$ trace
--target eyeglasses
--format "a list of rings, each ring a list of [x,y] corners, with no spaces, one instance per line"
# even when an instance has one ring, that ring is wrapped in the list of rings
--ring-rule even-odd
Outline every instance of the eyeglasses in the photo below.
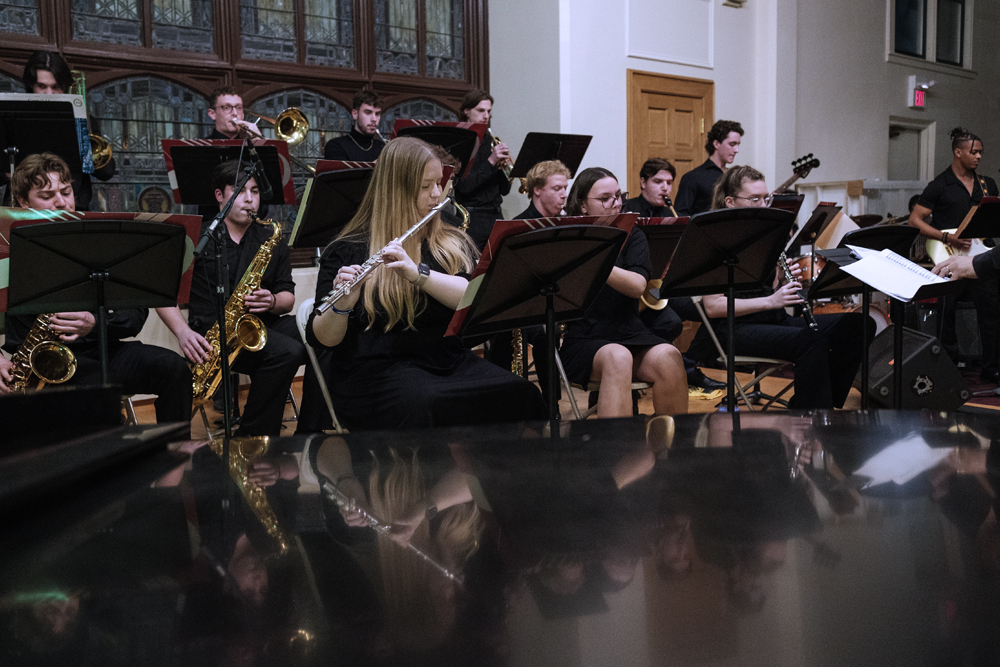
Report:
[[[759,196],[748,197],[736,196],[732,197],[735,199],[741,199],[750,202],[751,207],[768,207],[772,203],[774,196],[771,194],[763,197]]]
[[[243,104],[237,105],[224,104],[216,107],[216,109],[224,113],[229,113],[235,110],[238,112],[243,112],[244,108]]]
[[[619,200],[623,202],[628,196],[628,192],[622,192],[620,191],[613,195],[607,195],[600,197],[588,197],[587,200],[594,200],[600,202],[604,208],[611,208],[615,201]]]

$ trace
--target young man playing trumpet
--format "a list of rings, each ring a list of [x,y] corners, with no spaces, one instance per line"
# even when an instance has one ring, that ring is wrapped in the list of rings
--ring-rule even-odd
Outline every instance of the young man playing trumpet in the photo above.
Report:
[[[119,309],[108,313],[108,345],[110,381],[121,386],[124,394],[155,394],[157,398],[154,404],[158,422],[190,422],[192,395],[191,374],[183,358],[170,350],[125,339],[139,335],[148,315],[147,309]],[[51,153],[29,155],[17,167],[11,179],[12,196],[19,207],[46,210],[76,211],[69,168],[62,159]],[[77,359],[77,370],[67,383],[81,385],[100,384],[100,361],[95,314],[87,311],[54,313],[49,328]],[[13,355],[19,349],[35,322],[34,316],[7,316],[5,349]],[[13,370],[9,361],[0,362],[0,394],[8,393]]]
[[[289,387],[306,354],[298,334],[293,316],[282,317],[293,310],[295,299],[287,241],[282,237],[273,248],[270,259],[261,277],[260,288],[245,296],[244,303],[246,311],[258,317],[267,330],[267,343],[257,352],[243,350],[231,367],[233,372],[250,375],[251,384],[238,435],[248,436],[279,435]],[[195,258],[189,306],[189,319],[185,320],[178,307],[157,309],[158,314],[177,339],[182,351],[192,363],[202,363],[208,360],[213,348],[204,336],[216,322],[214,294],[216,270],[214,258]],[[242,189],[224,223],[224,255],[228,270],[224,292],[228,299],[261,248],[272,236],[272,226],[253,222],[260,198],[256,182],[252,177]],[[218,165],[212,174],[219,209],[232,197],[238,174],[245,166],[234,160]]]

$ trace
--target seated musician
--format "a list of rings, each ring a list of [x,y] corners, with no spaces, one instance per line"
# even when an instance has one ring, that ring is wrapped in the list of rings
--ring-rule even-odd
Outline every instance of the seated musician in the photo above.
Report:
[[[681,354],[677,349],[649,331],[638,317],[638,299],[645,291],[651,268],[647,238],[635,227],[621,250],[607,282],[583,319],[569,323],[560,355],[570,381],[584,384],[590,381],[600,381],[601,387],[597,404],[599,417],[622,417],[632,415],[631,384],[635,380],[652,383],[653,406],[656,414],[687,413],[688,394]],[[568,197],[566,211],[568,215],[615,215],[620,212],[623,196],[616,177],[603,168],[588,168],[578,174]]]
[[[570,176],[570,172],[560,160],[547,160],[534,165],[529,171],[525,180],[525,189],[530,197],[529,207],[517,215],[512,219],[532,219],[544,217],[557,217],[561,215],[567,198],[568,180]]]
[[[382,103],[378,94],[369,89],[362,89],[355,94],[352,100],[352,114],[353,123],[349,133],[330,140],[324,148],[324,159],[331,160],[371,162],[376,161],[385,144],[378,136],[378,127],[381,117]]]
[[[317,284],[317,303],[332,289],[354,280],[366,259],[380,251],[385,265],[370,274],[322,315],[314,314],[308,328],[310,342],[330,348],[326,377],[338,416],[349,429],[395,429],[462,424],[504,422],[543,418],[547,412],[535,385],[474,355],[457,338],[443,336],[465,290],[478,253],[466,234],[434,217],[403,245],[395,240],[432,210],[441,196],[442,166],[429,145],[415,138],[399,138],[389,142],[379,158],[368,189],[356,215],[340,235],[323,252]]]
[[[192,389],[191,374],[183,358],[170,350],[136,341],[123,340],[138,335],[148,316],[147,309],[119,309],[108,313],[109,381],[120,385],[125,394],[155,394],[157,398],[154,405],[158,422],[189,422],[191,415]],[[19,207],[46,210],[75,211],[75,204],[69,168],[62,159],[51,153],[29,155],[17,167],[11,179],[13,196]],[[50,321],[50,327],[60,341],[66,344],[76,357],[78,368],[68,384],[95,385],[100,383],[100,358],[95,314],[87,311],[54,313]],[[35,316],[7,316],[5,349],[13,355],[19,348],[35,322]],[[0,393],[6,393],[13,369],[8,368],[5,372],[0,371]]]
[[[22,78],[25,92],[37,94],[65,94],[70,92],[72,77],[70,67],[58,53],[46,51],[35,51],[29,58],[25,66]],[[91,176],[103,182],[109,180],[116,174],[116,164],[114,158],[110,158],[106,165],[94,170],[93,174],[83,173],[73,176],[73,188],[77,211],[89,211],[93,195]],[[89,131],[93,134],[100,134],[100,128],[94,124],[95,118],[90,118],[91,127]]]
[[[671,188],[676,176],[676,168],[668,161],[661,158],[650,158],[641,166],[639,177],[640,195],[625,202],[622,211],[638,213],[642,217],[677,217],[676,211],[669,205]],[[640,318],[652,332],[671,344],[682,334],[684,320],[700,323],[700,318],[689,297],[672,297],[663,309],[645,308],[640,313]],[[683,356],[688,386],[697,393],[708,393],[726,388],[726,384],[707,377],[688,355]]]
[[[250,375],[251,383],[238,434],[242,436],[279,435],[290,384],[306,356],[293,316],[282,317],[293,310],[295,299],[287,241],[282,237],[272,251],[270,259],[260,279],[260,288],[244,296],[245,310],[259,318],[267,329],[267,340],[263,349],[254,352],[243,349],[231,367],[233,372]],[[178,307],[156,309],[158,314],[177,339],[182,351],[192,363],[202,363],[208,360],[213,348],[204,336],[217,321],[214,297],[216,270],[214,252],[207,257],[201,255],[195,259],[189,306],[189,321],[185,320]],[[256,181],[251,177],[238,196],[224,223],[222,234],[225,244],[223,259],[228,269],[225,294],[227,301],[264,244],[272,235],[272,225],[255,222],[254,212],[258,210],[260,197]],[[217,166],[212,174],[218,204],[221,209],[232,196],[242,166],[235,159]]]
[[[736,354],[784,359],[794,362],[795,392],[788,407],[799,409],[826,409],[843,407],[862,360],[863,315],[859,313],[827,314],[814,315],[819,329],[811,330],[804,317],[789,317],[784,308],[804,303],[798,294],[802,284],[793,282],[780,285],[777,277],[772,290],[766,290],[766,295],[753,298],[737,298],[735,302],[736,326]],[[766,207],[772,199],[762,173],[749,166],[738,166],[729,170],[717,184],[713,197],[713,209],[755,206]],[[723,294],[704,296],[704,306],[724,347],[727,339],[726,328],[727,301]],[[875,327],[873,322],[868,330],[874,338]]]

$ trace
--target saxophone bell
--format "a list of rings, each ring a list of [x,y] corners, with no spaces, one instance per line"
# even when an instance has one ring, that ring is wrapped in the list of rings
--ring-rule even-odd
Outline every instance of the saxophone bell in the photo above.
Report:
[[[77,361],[74,355],[67,346],[53,340],[49,340],[38,344],[32,350],[30,354],[30,364],[32,372],[46,384],[61,384],[72,378],[77,368]]]

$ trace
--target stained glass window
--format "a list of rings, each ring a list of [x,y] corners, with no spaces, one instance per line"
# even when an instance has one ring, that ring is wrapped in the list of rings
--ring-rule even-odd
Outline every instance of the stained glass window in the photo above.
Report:
[[[376,0],[375,13],[376,67],[377,71],[404,74],[418,74],[417,39],[417,7],[416,0]]]
[[[38,0],[1,0],[0,5],[0,32],[33,35],[39,34],[38,17],[39,12],[38,5]]]
[[[461,80],[465,79],[464,58],[463,4],[462,0],[426,0],[426,76]]]
[[[110,211],[138,211],[150,208],[150,202],[163,202],[162,192],[171,193],[160,141],[165,138],[190,139],[207,136],[213,127],[207,115],[208,101],[199,94],[171,81],[146,76],[123,79],[96,86],[88,90],[87,99],[92,124],[91,131],[110,139],[117,166],[116,175],[108,182],[93,181],[96,208],[103,199]],[[175,206],[170,198],[166,203],[172,212],[196,213],[196,207]]]
[[[240,13],[243,57],[248,58],[274,61],[297,62],[297,48],[295,26],[294,0],[240,0]]]
[[[213,17],[211,0],[153,0],[152,43],[154,47],[209,53],[213,52]]]
[[[305,64],[323,65],[347,68],[354,68],[354,37],[353,4],[352,0],[304,0],[305,38]]]
[[[390,136],[395,120],[400,119],[433,120],[438,121],[454,122],[458,120],[457,115],[446,107],[426,99],[415,99],[399,103],[383,110],[380,122],[380,130],[385,137]]]
[[[122,44],[141,45],[142,21],[139,0],[72,0],[72,30],[74,39]]]
[[[22,81],[4,73],[0,72],[0,93],[23,93],[24,89]]]

